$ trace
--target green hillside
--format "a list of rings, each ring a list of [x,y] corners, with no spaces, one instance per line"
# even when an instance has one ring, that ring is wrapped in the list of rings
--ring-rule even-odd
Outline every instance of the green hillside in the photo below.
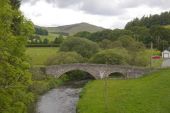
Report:
[[[58,33],[65,33],[71,35],[73,35],[77,33],[82,31],[95,32],[104,30],[104,28],[93,25],[86,23],[78,23],[80,24],[75,24],[62,26],[56,27],[43,27],[49,31],[47,32]]]
[[[169,69],[165,69],[151,74],[142,78],[131,80],[108,80],[107,89],[106,108],[105,105],[105,100],[104,95],[105,95],[104,91],[106,91],[104,85],[104,81],[102,80],[94,81],[90,83],[84,88],[83,93],[78,104],[78,113],[170,113],[170,71]]]

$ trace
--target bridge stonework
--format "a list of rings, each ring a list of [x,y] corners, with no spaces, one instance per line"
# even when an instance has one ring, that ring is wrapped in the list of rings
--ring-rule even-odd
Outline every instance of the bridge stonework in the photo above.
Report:
[[[102,79],[107,77],[112,73],[119,72],[117,73],[121,73],[125,76],[124,77],[128,79],[129,78],[136,78],[141,76],[145,74],[150,72],[150,69],[146,68],[136,67],[128,66],[114,65],[98,64],[65,64],[61,65],[57,65],[49,66],[45,67],[45,73],[48,75],[52,75],[56,77],[57,78],[58,78],[64,74],[64,73],[75,70],[80,70],[86,72],[87,72],[92,75],[95,79]]]

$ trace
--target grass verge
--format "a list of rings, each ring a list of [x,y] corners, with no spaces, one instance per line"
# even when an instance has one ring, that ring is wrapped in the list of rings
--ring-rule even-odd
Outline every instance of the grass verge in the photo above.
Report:
[[[152,73],[147,76],[137,79],[129,80],[108,80],[107,83],[108,84],[107,91],[107,99],[106,97],[107,103],[107,109],[106,109],[104,101],[105,103],[104,93],[105,89],[104,85],[104,81],[100,80],[97,80],[90,83],[85,87],[81,95],[80,99],[78,103],[77,108],[78,113],[170,113],[170,69],[164,69],[157,72]]]

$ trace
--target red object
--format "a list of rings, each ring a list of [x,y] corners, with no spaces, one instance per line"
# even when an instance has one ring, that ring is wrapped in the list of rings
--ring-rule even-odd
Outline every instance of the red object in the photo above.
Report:
[[[152,59],[161,59],[161,56],[152,56]]]

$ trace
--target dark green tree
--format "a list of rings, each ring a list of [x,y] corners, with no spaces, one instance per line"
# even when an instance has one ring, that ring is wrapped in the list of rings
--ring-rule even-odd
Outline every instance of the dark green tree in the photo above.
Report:
[[[129,55],[127,50],[122,48],[116,48],[112,49],[104,50],[95,54],[90,60],[90,62],[94,63],[103,64],[110,64],[117,65],[124,64],[128,64],[128,63],[130,59],[130,55]]]
[[[32,94],[28,92],[28,86],[31,82],[31,76],[28,71],[29,67],[29,65],[26,60],[27,58],[25,55],[25,46],[27,42],[27,37],[34,32],[34,30],[32,26],[31,28],[32,23],[24,18],[19,10],[19,5],[20,1],[18,0],[0,0],[0,113],[27,113],[27,108],[28,104],[32,101],[33,97],[33,95]]]
[[[90,57],[97,52],[98,52],[99,48],[98,44],[94,42],[87,39],[81,38],[72,37],[72,38],[70,37],[61,44],[60,49],[62,51],[68,52],[69,51],[74,51],[78,53],[84,57],[90,58],[88,57]]]
[[[48,44],[49,42],[50,41],[46,38],[43,40],[43,44]]]
[[[63,36],[61,35],[58,36],[60,37],[56,37],[54,41],[55,44],[61,44],[64,40]]]

